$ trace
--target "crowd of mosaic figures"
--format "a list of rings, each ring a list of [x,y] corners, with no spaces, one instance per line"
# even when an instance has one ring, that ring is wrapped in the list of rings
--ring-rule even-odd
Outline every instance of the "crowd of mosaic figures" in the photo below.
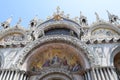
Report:
[[[51,59],[47,59],[42,66],[43,67],[48,67],[56,65],[64,66],[68,66],[68,69],[73,72],[75,72],[81,70],[81,66],[79,62],[80,61],[76,61],[76,63],[72,65],[69,65],[68,61],[66,57],[60,58],[56,55]]]
[[[43,63],[42,68],[48,67],[52,67],[53,65],[53,67],[58,66],[58,67],[62,66],[67,67],[65,68],[72,72],[77,72],[81,70],[82,68],[79,61],[75,61],[77,62],[71,65],[70,66],[66,57],[60,58],[56,55],[51,59],[48,59]],[[40,70],[36,68],[38,67],[33,66],[32,69],[32,71],[38,71]]]

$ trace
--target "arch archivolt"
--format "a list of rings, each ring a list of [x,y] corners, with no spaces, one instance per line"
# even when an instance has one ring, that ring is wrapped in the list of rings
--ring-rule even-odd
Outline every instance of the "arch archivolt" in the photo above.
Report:
[[[117,54],[120,53],[120,46],[116,45],[115,47],[114,45],[114,48],[111,53],[109,59],[111,67],[112,66],[114,66],[114,59]]]
[[[93,54],[89,54],[88,50],[89,51],[88,49],[87,51],[87,46],[76,38],[70,37],[72,36],[67,36],[63,35],[59,36],[54,35],[52,36],[47,36],[41,37],[41,38],[36,40],[33,42],[29,44],[22,50],[17,54],[19,54],[16,58],[14,64],[16,67],[21,68],[24,63],[26,59],[30,54],[30,53],[39,47],[46,43],[51,42],[61,42],[69,44],[75,47],[80,51],[82,51],[78,54],[82,56],[80,57],[83,58],[84,63],[84,67],[87,68],[91,67],[90,66],[89,62],[88,58],[89,60],[89,55],[91,55]]]
[[[61,73],[57,72],[53,72],[51,73],[50,73],[43,75],[38,78],[40,80],[51,80],[55,79],[64,80],[72,80],[72,76],[69,74],[64,73],[60,72]]]
[[[7,37],[8,36],[15,36],[15,35],[20,37],[24,37],[24,40],[27,40],[27,36],[26,32],[22,29],[16,28],[10,28],[6,29],[1,32],[0,33],[1,37],[0,35],[0,40],[1,40]]]
[[[90,29],[89,28],[88,34],[91,35],[96,31],[98,30],[99,32],[101,29],[102,33],[104,33],[106,36],[107,34],[112,33],[115,35],[120,35],[120,30],[118,29],[119,28],[109,23],[103,22],[98,22],[100,23],[93,24]],[[107,33],[106,32],[110,32],[109,33],[105,34]],[[100,31],[99,35],[101,33]]]
[[[77,24],[69,21],[61,20],[59,21],[53,22],[55,21],[50,22],[50,21],[46,23],[39,25],[38,26],[35,30],[34,33],[35,37],[36,36],[43,35],[45,30],[48,30],[52,28],[66,28],[74,31],[77,35],[78,36],[79,36],[81,31],[80,28],[81,28],[80,25]],[[39,34],[40,35],[38,35],[38,34]]]

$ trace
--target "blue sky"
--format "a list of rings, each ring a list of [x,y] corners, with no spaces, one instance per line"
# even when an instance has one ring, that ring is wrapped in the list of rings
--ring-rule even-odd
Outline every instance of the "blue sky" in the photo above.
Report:
[[[46,20],[47,16],[52,16],[52,14],[56,11],[56,7],[59,6],[60,6],[61,10],[64,11],[65,14],[70,14],[71,18],[73,18],[77,16],[79,17],[80,13],[81,10],[82,12],[85,16],[87,16],[89,23],[93,22],[94,20],[95,22],[95,17],[94,13],[97,12],[100,16],[103,19],[107,20],[107,15],[106,10],[110,10],[108,11],[110,12],[119,16],[120,16],[120,0],[1,0],[0,3],[0,22],[2,22],[4,21],[12,15],[13,17],[12,23],[11,24],[12,26],[16,24],[16,21],[17,23],[19,19],[21,16],[22,20],[21,25],[25,27],[27,27],[29,23],[30,20],[34,18],[35,15],[38,15],[39,18],[45,20]]]

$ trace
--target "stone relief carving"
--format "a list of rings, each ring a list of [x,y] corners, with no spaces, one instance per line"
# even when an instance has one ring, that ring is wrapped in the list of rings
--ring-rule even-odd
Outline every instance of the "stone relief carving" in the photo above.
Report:
[[[97,57],[105,57],[103,52],[103,48],[101,47],[94,47],[95,54],[97,54]]]
[[[110,36],[117,35],[119,34],[115,32],[115,31],[107,29],[98,29],[94,31],[93,30],[92,35],[103,35]]]
[[[10,68],[17,54],[18,50],[9,50],[4,52],[5,60],[4,67],[6,68]]]
[[[4,38],[2,39],[6,42],[13,41],[23,41],[24,39],[24,35],[16,34],[11,35],[7,36]]]
[[[99,47],[93,47],[94,54],[95,56],[94,55],[95,59],[95,65],[98,66],[106,66],[107,65],[106,60],[106,52],[103,51],[105,51],[103,47],[101,47],[97,46]]]
[[[32,41],[31,35],[29,35],[29,32],[24,30],[20,28],[12,27],[14,28],[9,28],[1,31],[0,33],[1,37],[0,35],[0,41],[1,45],[3,45],[3,43],[5,48],[7,44],[8,45],[11,47],[14,45],[17,47],[23,46],[27,44],[28,42]]]

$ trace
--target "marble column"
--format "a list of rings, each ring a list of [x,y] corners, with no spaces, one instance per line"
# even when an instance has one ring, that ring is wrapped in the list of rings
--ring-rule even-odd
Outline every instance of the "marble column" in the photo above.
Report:
[[[90,71],[88,70],[86,74],[87,74],[88,80],[91,80]]]
[[[18,70],[11,70],[7,69],[9,70],[0,70],[1,74],[0,72],[0,80],[28,80],[29,78],[26,73],[26,72]]]

